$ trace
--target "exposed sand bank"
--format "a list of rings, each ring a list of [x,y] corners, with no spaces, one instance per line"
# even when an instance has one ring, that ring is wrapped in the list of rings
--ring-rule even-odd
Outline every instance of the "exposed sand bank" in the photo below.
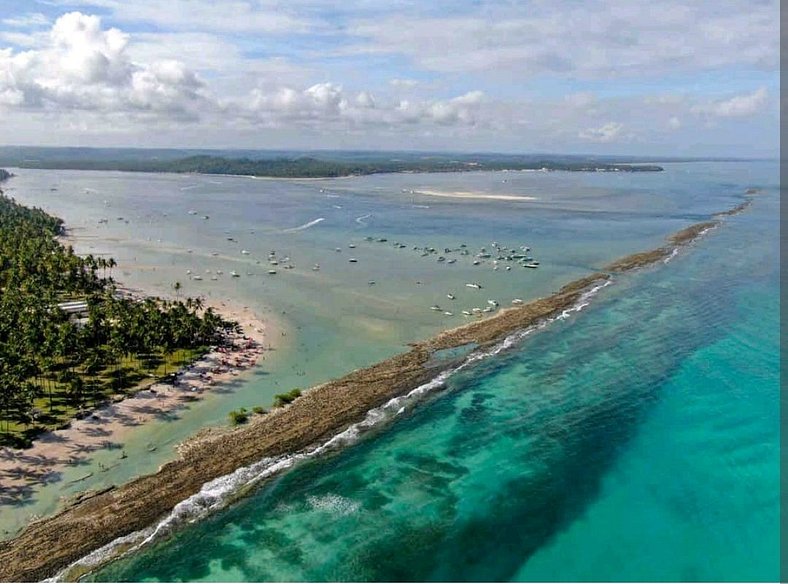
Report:
[[[120,537],[148,527],[169,513],[176,504],[199,491],[203,484],[263,458],[297,452],[326,441],[349,426],[362,420],[368,411],[433,379],[447,365],[429,366],[430,357],[435,350],[461,346],[472,341],[483,347],[499,341],[514,332],[556,316],[578,303],[585,291],[610,279],[610,275],[652,265],[668,257],[719,223],[719,220],[696,224],[671,236],[665,246],[618,260],[599,272],[566,285],[553,295],[502,311],[497,315],[448,331],[422,343],[415,343],[409,351],[314,388],[289,406],[265,416],[254,417],[249,425],[234,430],[204,431],[179,448],[179,458],[162,466],[156,474],[140,477],[122,486],[85,496],[58,514],[31,524],[15,539],[0,543],[0,579],[16,581],[36,580],[50,576],[96,549]]]
[[[468,191],[441,191],[420,189],[413,191],[413,194],[447,198],[464,199],[490,200],[511,201],[533,201],[538,199],[536,197],[519,195],[493,194]]]

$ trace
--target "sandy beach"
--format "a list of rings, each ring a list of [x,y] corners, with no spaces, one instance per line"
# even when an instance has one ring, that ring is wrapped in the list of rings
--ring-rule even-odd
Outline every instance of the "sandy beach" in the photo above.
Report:
[[[518,195],[496,194],[483,193],[467,191],[440,191],[420,189],[412,191],[414,194],[438,197],[461,199],[494,200],[507,201],[533,201],[538,199],[535,197]]]
[[[107,405],[94,411],[85,418],[73,420],[68,428],[45,433],[38,437],[31,448],[25,449],[0,448],[0,504],[12,504],[27,496],[39,486],[57,480],[65,466],[82,463],[96,450],[122,443],[125,435],[135,428],[184,407],[189,403],[200,399],[206,392],[242,375],[256,364],[271,336],[268,326],[247,307],[236,306],[228,302],[216,302],[206,305],[225,318],[239,323],[243,332],[228,335],[225,345],[214,349],[192,364],[178,371],[172,380],[158,382],[128,398]]]

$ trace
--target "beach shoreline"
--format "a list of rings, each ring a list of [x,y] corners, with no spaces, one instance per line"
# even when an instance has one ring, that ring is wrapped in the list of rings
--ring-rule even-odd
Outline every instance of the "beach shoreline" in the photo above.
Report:
[[[472,342],[483,348],[500,341],[512,333],[538,324],[563,313],[578,303],[589,290],[611,280],[613,275],[655,265],[691,243],[721,221],[716,219],[693,225],[670,236],[666,245],[650,251],[631,255],[610,264],[600,271],[569,283],[553,294],[501,312],[497,315],[446,331],[431,339],[413,344],[408,351],[313,388],[290,405],[265,416],[255,416],[250,424],[232,431],[206,432],[189,440],[178,448],[180,457],[163,465],[157,473],[140,477],[121,486],[87,496],[55,515],[31,524],[15,539],[0,543],[0,580],[35,580],[51,576],[78,559],[118,538],[148,527],[167,515],[177,504],[200,490],[204,484],[268,457],[284,456],[323,443],[363,419],[369,411],[433,379],[447,365],[429,366],[430,357],[435,351],[459,346]]]
[[[271,333],[267,325],[248,308],[215,302],[205,305],[227,320],[238,322],[241,331],[227,333],[222,345],[214,347],[191,363],[125,398],[108,400],[106,404],[90,411],[85,417],[71,420],[66,428],[45,432],[36,437],[29,448],[20,449],[8,447],[0,447],[0,505],[14,504],[29,496],[37,488],[55,480],[68,467],[84,463],[91,453],[121,443],[128,433],[148,422],[176,412],[201,399],[212,390],[240,377],[252,370],[265,350]]]

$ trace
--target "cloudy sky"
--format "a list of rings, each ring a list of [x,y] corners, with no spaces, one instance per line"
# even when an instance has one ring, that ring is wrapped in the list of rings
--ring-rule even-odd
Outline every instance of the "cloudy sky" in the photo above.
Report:
[[[287,0],[0,0],[0,144],[119,146],[390,149],[735,156],[776,156],[779,144],[779,3],[775,0],[660,0],[536,1]]]

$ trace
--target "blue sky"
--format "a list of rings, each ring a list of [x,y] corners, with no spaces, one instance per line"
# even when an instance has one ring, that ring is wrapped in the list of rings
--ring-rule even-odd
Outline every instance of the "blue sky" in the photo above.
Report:
[[[180,147],[431,149],[662,155],[776,156],[779,146],[779,4],[775,1],[562,1],[365,1],[338,3],[332,0],[28,0],[0,0],[0,113],[5,131],[0,143],[19,144]]]

